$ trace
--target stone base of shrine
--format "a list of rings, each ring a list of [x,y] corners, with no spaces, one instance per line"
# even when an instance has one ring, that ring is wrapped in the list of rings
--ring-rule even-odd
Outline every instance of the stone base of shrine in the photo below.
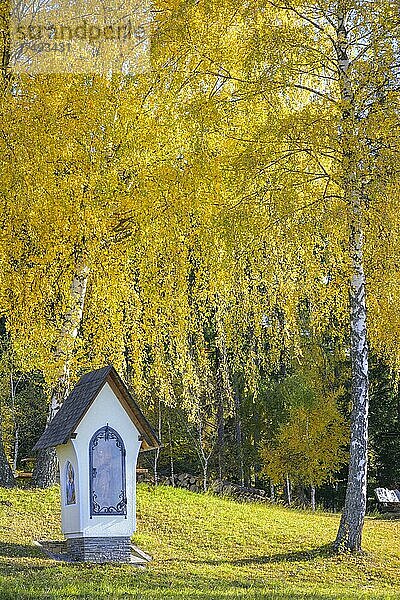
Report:
[[[120,562],[127,563],[131,562],[131,541],[129,537],[77,537],[75,538],[67,538],[67,547],[68,553],[74,561],[78,561],[103,563],[104,562]]]
[[[103,563],[111,562],[126,563],[143,569],[147,563],[152,560],[152,557],[132,543],[129,537],[94,537],[88,538],[76,537],[63,540],[50,540],[34,541],[34,544],[40,548],[44,554],[53,560],[67,562],[80,562]]]

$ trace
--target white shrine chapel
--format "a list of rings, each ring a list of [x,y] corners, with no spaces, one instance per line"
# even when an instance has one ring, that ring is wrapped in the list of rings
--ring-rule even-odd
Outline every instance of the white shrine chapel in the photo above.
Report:
[[[94,562],[116,561],[129,563],[131,556],[131,545],[130,538],[136,528],[136,468],[139,451],[151,450],[161,446],[157,436],[113,366],[107,366],[84,375],[78,382],[35,446],[35,450],[55,447],[59,463],[62,512],[62,530],[67,540],[68,551],[72,559]]]

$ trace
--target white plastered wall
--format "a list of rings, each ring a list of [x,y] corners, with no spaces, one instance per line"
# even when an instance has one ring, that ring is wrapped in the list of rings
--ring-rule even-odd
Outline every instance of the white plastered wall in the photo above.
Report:
[[[79,503],[80,493],[79,468],[75,450],[70,440],[67,444],[56,447],[59,464],[60,472],[61,509],[62,525],[62,532],[75,532],[80,530],[80,508]],[[68,461],[72,464],[75,475],[75,490],[77,502],[76,504],[66,505],[66,466]]]
[[[62,531],[68,537],[102,537],[131,536],[136,528],[136,469],[137,459],[141,443],[138,430],[117,398],[107,382],[92,404],[76,429],[76,437],[64,445],[56,447],[60,465],[61,498],[62,506]],[[90,518],[89,477],[89,442],[95,432],[107,424],[119,433],[124,443],[126,451],[126,478],[127,516],[113,515],[98,515]],[[77,500],[77,504],[67,506],[65,500],[65,469],[68,459],[75,469],[75,480]]]

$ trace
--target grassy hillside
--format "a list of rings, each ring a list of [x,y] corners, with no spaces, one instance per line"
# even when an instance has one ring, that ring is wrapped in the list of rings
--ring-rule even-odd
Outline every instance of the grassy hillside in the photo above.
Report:
[[[248,600],[355,599],[400,598],[400,522],[368,517],[365,529],[365,555],[357,557],[331,555],[328,544],[334,537],[338,524],[338,516],[322,513],[313,514],[260,505],[245,505],[214,497],[168,488],[150,489],[143,484],[138,491],[138,532],[135,537],[136,543],[154,556],[154,561],[143,571],[124,565],[72,565],[57,563],[43,557],[38,549],[32,545],[32,539],[56,539],[62,537],[59,525],[59,497],[57,488],[45,491],[0,490],[0,501],[10,501],[12,506],[0,505],[0,599],[68,599],[77,598],[95,600],[118,599],[157,600],[171,599],[190,600],[244,599]]]

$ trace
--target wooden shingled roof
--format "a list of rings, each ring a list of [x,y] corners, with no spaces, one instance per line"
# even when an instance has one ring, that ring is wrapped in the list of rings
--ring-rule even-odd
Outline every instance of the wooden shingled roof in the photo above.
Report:
[[[149,450],[159,447],[160,443],[155,432],[132,397],[128,389],[112,365],[84,374],[80,379],[57,413],[47,427],[33,449],[39,450],[67,443],[85,414],[106,383],[108,383],[142,436],[142,450]]]

